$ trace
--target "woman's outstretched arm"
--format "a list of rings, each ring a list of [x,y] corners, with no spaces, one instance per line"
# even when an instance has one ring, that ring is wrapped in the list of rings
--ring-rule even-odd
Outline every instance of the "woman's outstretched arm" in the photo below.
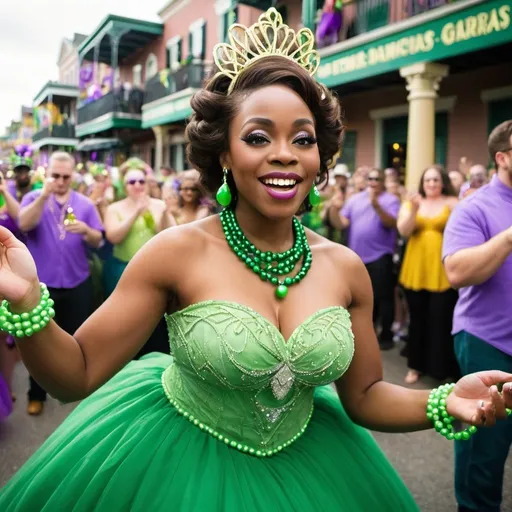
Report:
[[[184,255],[187,250],[179,235],[172,230],[156,237],[142,248],[130,263],[111,297],[71,336],[52,321],[46,328],[28,338],[20,339],[17,344],[23,360],[35,380],[53,396],[63,401],[74,401],[86,397],[110,378],[134,357],[147,340],[166,310],[169,297],[173,291],[175,271],[170,263],[169,254],[174,253]],[[19,313],[32,310],[39,303],[40,295],[33,261],[26,247],[4,228],[0,228],[0,295],[11,300],[13,309]]]

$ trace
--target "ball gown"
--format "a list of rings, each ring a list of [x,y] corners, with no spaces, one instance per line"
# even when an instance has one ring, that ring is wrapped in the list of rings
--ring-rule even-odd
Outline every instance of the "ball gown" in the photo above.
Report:
[[[80,404],[0,492],[0,511],[114,511],[313,512],[377,512],[418,511],[415,501],[370,434],[350,420],[331,384],[347,370],[353,357],[354,343],[349,313],[339,306],[320,310],[299,326],[287,341],[270,321],[251,309],[236,303],[216,300],[194,304],[167,317],[172,356],[154,353],[131,363]]]

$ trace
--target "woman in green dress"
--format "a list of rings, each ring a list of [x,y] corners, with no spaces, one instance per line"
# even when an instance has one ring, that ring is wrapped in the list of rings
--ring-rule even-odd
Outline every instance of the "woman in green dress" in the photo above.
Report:
[[[64,401],[84,400],[1,491],[0,508],[3,512],[47,510],[100,511],[207,511],[221,512],[415,511],[418,507],[364,426],[381,431],[404,432],[432,428],[432,417],[439,431],[452,438],[452,417],[478,426],[504,417],[512,399],[508,383],[500,394],[494,384],[512,380],[512,375],[496,371],[467,376],[454,386],[434,392],[411,390],[384,382],[379,350],[373,329],[371,284],[362,261],[347,249],[305,229],[295,217],[306,201],[319,199],[314,183],[323,180],[344,131],[338,101],[311,77],[318,63],[310,32],[292,33],[273,8],[249,29],[233,28],[230,45],[216,47],[215,59],[220,71],[192,100],[193,115],[187,130],[189,159],[226,209],[221,214],[162,232],[150,240],[131,260],[112,296],[72,337],[52,321],[52,301],[38,279],[31,255],[6,229],[0,229],[0,293],[7,301],[0,311],[0,327],[16,334],[21,355],[31,374],[54,396]],[[173,355],[154,355],[129,363],[165,312]],[[335,382],[338,395],[329,384]]]

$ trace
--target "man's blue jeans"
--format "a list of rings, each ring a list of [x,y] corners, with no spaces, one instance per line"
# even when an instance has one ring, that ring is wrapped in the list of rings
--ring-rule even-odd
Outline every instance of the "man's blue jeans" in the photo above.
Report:
[[[465,509],[477,512],[499,512],[502,499],[502,494],[504,467],[512,442],[512,415],[506,420],[499,420],[494,428],[480,428],[477,433],[468,440],[455,442],[455,494],[458,505]],[[487,370],[501,370],[512,374],[512,357],[488,344],[483,340],[461,330],[455,337],[455,352],[462,374],[466,375],[470,373]]]

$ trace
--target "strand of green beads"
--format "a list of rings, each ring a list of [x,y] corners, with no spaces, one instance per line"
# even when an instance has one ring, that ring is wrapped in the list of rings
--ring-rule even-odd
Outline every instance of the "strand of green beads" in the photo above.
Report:
[[[229,246],[241,261],[264,281],[268,281],[276,287],[276,296],[280,299],[284,299],[288,292],[288,287],[298,283],[307,275],[312,263],[312,255],[303,226],[297,219],[293,219],[295,238],[294,246],[290,249],[281,253],[275,253],[268,251],[260,251],[246,238],[237,222],[234,212],[229,209],[225,209],[219,214],[224,233]],[[276,275],[285,275],[292,272],[300,258],[302,258],[302,267],[294,277],[287,277],[281,280]]]
[[[446,399],[455,386],[455,384],[445,384],[432,390],[429,396],[427,406],[427,417],[433,422],[435,430],[449,440],[469,440],[472,435],[477,432],[476,426],[471,426],[461,431],[455,431],[453,424],[456,420],[454,417],[449,415],[446,408]],[[507,415],[512,415],[512,410],[506,409]]]
[[[40,302],[32,311],[19,314],[11,312],[10,305],[5,299],[0,305],[0,331],[3,331],[17,338],[29,337],[43,329],[56,314],[53,308],[54,302],[50,297],[49,291],[44,283],[40,283],[41,294],[41,298]]]
[[[221,215],[221,220],[229,232],[235,244],[240,250],[244,252],[244,256],[248,256],[253,259],[252,264],[257,263],[261,263],[265,266],[265,270],[278,275],[285,275],[290,273],[303,254],[303,246],[305,238],[302,234],[300,222],[294,219],[294,224],[295,242],[292,248],[282,253],[272,253],[259,251],[245,236],[239,227],[233,212],[230,210],[224,210]]]
[[[279,275],[289,274],[293,269],[298,261],[302,256],[304,249],[303,237],[299,234],[296,238],[296,242],[293,248],[283,253],[274,254],[269,252],[262,252],[255,248],[245,237],[232,215],[221,214],[221,218],[228,242],[238,249],[247,265],[252,267],[256,264],[267,272]],[[298,228],[295,224],[295,231],[300,233]]]

